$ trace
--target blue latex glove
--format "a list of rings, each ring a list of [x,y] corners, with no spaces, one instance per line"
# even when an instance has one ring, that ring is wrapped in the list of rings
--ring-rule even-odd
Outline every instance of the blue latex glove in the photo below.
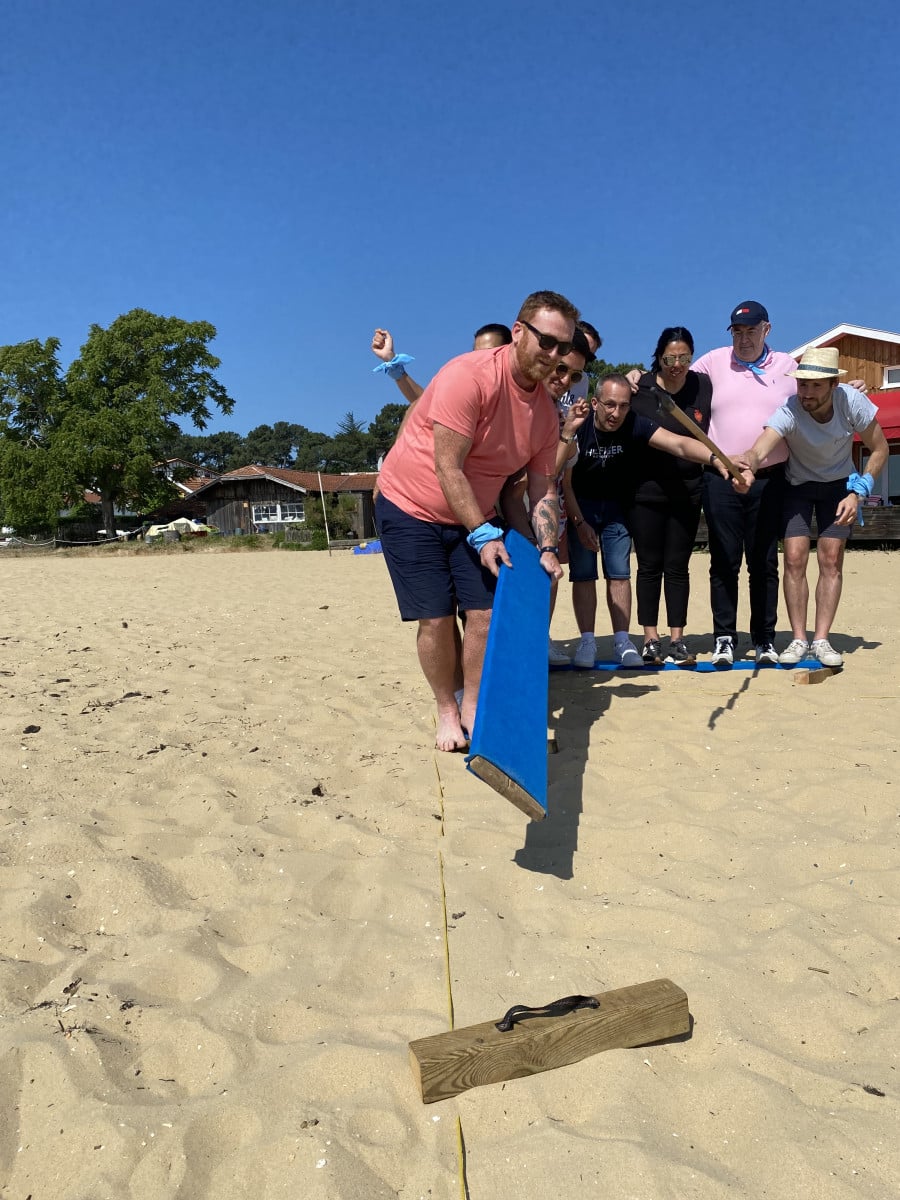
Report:
[[[856,494],[863,498],[867,498],[871,495],[874,488],[874,478],[868,473],[861,475],[855,472],[849,476],[847,483],[847,490]],[[863,506],[860,502],[858,506],[858,517],[860,526],[864,527],[863,512]]]
[[[406,354],[397,354],[388,362],[383,362],[373,368],[373,373],[383,372],[393,379],[399,378],[406,374],[405,368],[405,364],[414,361],[413,357]]]
[[[466,539],[468,543],[475,551],[479,553],[485,544],[493,540],[503,540],[504,534],[502,529],[493,525],[489,522],[484,522],[469,533]]]
[[[868,473],[861,475],[854,472],[849,477],[847,481],[847,490],[855,493],[866,498],[870,496],[874,489],[874,478]]]

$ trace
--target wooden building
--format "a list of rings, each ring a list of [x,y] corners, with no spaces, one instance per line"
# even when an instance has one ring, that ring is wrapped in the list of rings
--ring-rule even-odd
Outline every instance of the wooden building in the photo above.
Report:
[[[357,473],[334,475],[255,465],[236,469],[206,483],[194,492],[193,499],[205,503],[205,520],[225,534],[280,531],[287,526],[303,526],[310,505],[321,506],[324,494],[327,509],[340,496],[352,496],[356,506],[353,528],[357,537],[363,539],[375,536],[373,496],[377,475],[373,473]]]
[[[878,409],[878,418],[890,446],[890,456],[887,468],[876,481],[875,499],[886,505],[900,505],[900,334],[842,323],[792,350],[792,355],[798,359],[806,349],[830,346],[838,347],[839,367],[847,372],[846,379],[864,379],[869,396]],[[865,469],[867,455],[857,437],[854,449],[854,458],[860,471]]]
[[[219,477],[221,473],[204,466],[183,459],[176,458],[167,460],[162,465],[162,469],[166,477],[183,496],[190,496],[202,486],[211,480]]]
[[[864,378],[867,392],[900,389],[900,334],[847,324],[841,324],[810,340],[790,352],[797,359],[806,349],[835,346],[839,349],[839,367],[848,372],[847,379]]]

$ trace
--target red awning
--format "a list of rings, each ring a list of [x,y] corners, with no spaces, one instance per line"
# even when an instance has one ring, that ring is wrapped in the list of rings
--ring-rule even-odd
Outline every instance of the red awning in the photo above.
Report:
[[[869,397],[878,409],[877,418],[888,440],[900,440],[900,389],[889,391],[870,392]]]

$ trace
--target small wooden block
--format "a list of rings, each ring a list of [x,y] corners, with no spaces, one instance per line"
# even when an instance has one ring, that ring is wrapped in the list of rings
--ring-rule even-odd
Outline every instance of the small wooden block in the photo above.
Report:
[[[797,673],[794,677],[794,683],[798,685],[811,685],[820,683],[834,675],[840,674],[843,668],[841,667],[827,667],[823,666],[818,668]]]
[[[500,1033],[492,1021],[416,1040],[409,1044],[411,1066],[424,1104],[449,1098],[475,1086],[506,1081],[568,1065],[605,1050],[638,1046],[682,1035],[690,1031],[687,994],[669,979],[659,979],[598,994],[599,1009],[582,1009],[563,1016],[532,1018],[514,1026],[508,1033]]]

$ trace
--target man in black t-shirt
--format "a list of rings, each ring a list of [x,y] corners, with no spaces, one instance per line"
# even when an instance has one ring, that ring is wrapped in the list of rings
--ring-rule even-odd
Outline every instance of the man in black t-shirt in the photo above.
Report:
[[[638,459],[647,445],[686,460],[709,465],[711,453],[698,441],[663,430],[655,421],[631,411],[631,385],[623,375],[609,375],[592,401],[593,420],[587,420],[577,433],[579,457],[563,478],[569,526],[578,536],[569,535],[570,580],[573,586],[573,605],[581,636],[573,661],[576,667],[591,669],[596,661],[595,641],[597,553],[601,556],[617,661],[622,667],[643,668],[643,660],[629,637],[632,601],[629,563],[631,542],[623,513],[636,484]],[[727,479],[728,473],[716,459],[715,465]]]

